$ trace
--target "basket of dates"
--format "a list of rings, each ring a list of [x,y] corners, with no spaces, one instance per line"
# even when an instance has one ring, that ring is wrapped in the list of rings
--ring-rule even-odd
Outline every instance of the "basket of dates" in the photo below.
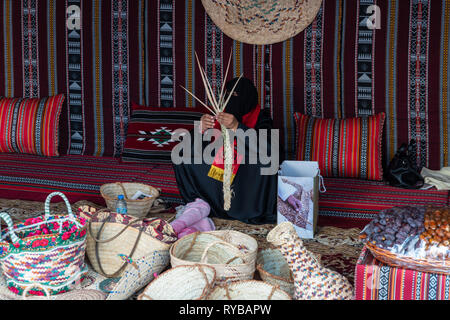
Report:
[[[450,274],[450,208],[446,207],[441,208],[431,207],[395,207],[380,212],[376,218],[369,224],[364,229],[361,233],[360,237],[376,259],[390,266],[426,272],[442,274]]]

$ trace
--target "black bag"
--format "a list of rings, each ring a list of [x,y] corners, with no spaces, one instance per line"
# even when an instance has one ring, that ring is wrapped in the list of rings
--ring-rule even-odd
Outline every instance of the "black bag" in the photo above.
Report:
[[[414,158],[416,145],[415,140],[411,140],[409,145],[403,144],[398,150],[394,157],[391,161],[388,167],[385,178],[389,183],[392,186],[409,189],[420,189],[424,184],[424,179],[419,173],[419,168],[415,164]]]

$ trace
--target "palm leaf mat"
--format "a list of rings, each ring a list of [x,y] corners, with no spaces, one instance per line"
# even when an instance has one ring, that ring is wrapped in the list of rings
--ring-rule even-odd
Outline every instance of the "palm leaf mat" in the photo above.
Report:
[[[305,246],[311,251],[321,256],[321,260],[323,265],[346,276],[351,283],[354,283],[354,274],[357,261],[364,244],[360,241],[358,236],[361,230],[355,228],[351,229],[343,229],[332,227],[318,227],[316,235],[313,240],[304,240]],[[212,218],[218,230],[235,230],[249,235],[253,237],[257,240],[259,248],[264,249],[272,246],[266,241],[267,234],[273,229],[274,225],[250,225],[237,221]],[[5,212],[9,214],[15,223],[19,222],[31,217],[35,217],[43,214],[44,208],[44,203],[40,202],[17,200],[8,200],[0,199],[0,212]],[[51,204],[51,212],[62,214],[67,212],[64,202]],[[71,206],[75,213],[79,206],[86,205],[97,208],[102,207],[87,201],[79,201]],[[168,221],[174,218],[175,213],[157,213],[149,216],[159,217]]]

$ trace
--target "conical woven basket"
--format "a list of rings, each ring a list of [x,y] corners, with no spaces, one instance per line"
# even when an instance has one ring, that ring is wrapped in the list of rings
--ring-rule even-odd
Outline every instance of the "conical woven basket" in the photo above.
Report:
[[[170,269],[159,276],[149,284],[141,295],[139,295],[138,300],[205,300],[213,287],[216,276],[216,272],[214,268],[203,265],[192,265],[188,266],[180,266]]]
[[[294,281],[292,273],[286,260],[283,255],[279,250],[275,249],[266,249],[258,252],[257,261],[257,269],[262,280],[270,284],[278,286],[292,297],[294,293]]]
[[[170,244],[165,243],[136,228],[127,226],[118,222],[106,222],[99,238],[98,235],[103,223],[101,222],[93,222],[89,221],[88,233],[86,251],[88,257],[95,271],[107,277],[120,277],[127,266],[122,257],[126,256],[134,260],[136,260],[157,251],[166,252],[170,249]],[[102,240],[106,243],[96,241],[94,237],[98,237],[97,240]]]
[[[224,286],[217,286],[211,293],[208,297],[208,300],[291,300],[291,297],[285,292],[276,286],[267,283],[262,281],[250,280],[246,281],[242,281],[234,282]]]
[[[217,273],[216,284],[225,284],[233,281],[253,279],[255,270],[257,249],[257,242],[251,237],[239,232],[233,231],[214,231],[210,232],[195,233],[182,238],[175,243],[170,250],[171,260],[172,267],[183,265],[204,264],[209,265],[215,268]]]
[[[137,217],[143,217],[147,216],[155,200],[159,197],[160,193],[156,188],[145,184],[137,183],[122,183],[119,182],[115,183],[101,185],[100,192],[106,203],[109,210],[114,211],[116,210],[116,203],[119,195],[124,195],[127,206],[127,214]],[[139,191],[152,196],[151,198],[147,197],[140,200],[132,200],[129,198]]]

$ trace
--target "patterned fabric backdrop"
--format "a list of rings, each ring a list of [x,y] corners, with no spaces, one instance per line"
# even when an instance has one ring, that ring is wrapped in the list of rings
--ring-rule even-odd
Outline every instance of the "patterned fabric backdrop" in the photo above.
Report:
[[[9,97],[35,97],[65,93],[68,98],[63,120],[62,145],[68,154],[109,155],[119,156],[122,151],[132,101],[151,106],[172,107],[197,106],[196,102],[182,89],[180,84],[205,99],[200,75],[195,62],[196,52],[209,77],[219,86],[231,51],[233,55],[233,77],[242,74],[254,80],[260,94],[260,104],[271,109],[276,126],[281,129],[281,138],[287,158],[293,158],[295,151],[295,130],[293,113],[297,111],[320,117],[345,118],[386,112],[387,116],[384,140],[384,159],[387,164],[401,143],[417,138],[417,164],[435,169],[450,165],[448,154],[450,128],[449,45],[450,0],[325,0],[317,18],[304,32],[285,42],[264,46],[247,45],[230,39],[217,28],[205,12],[200,0],[0,0],[0,94]],[[380,9],[380,29],[369,29],[367,21],[372,14],[372,4]],[[79,29],[76,22],[78,11],[80,18]]]

